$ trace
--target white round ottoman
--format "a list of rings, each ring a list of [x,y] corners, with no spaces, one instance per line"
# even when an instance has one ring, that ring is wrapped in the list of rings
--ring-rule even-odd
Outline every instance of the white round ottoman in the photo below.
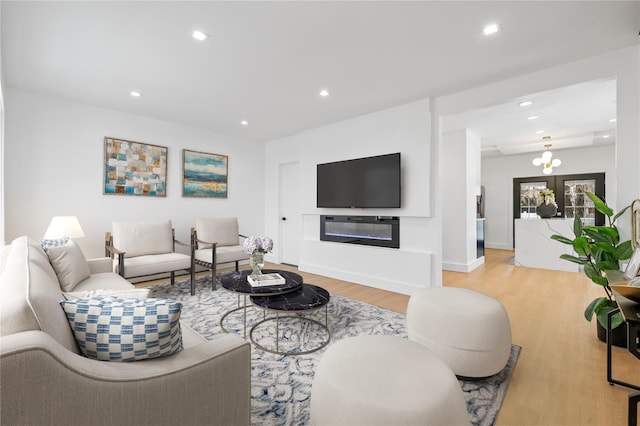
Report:
[[[406,322],[409,339],[423,345],[444,360],[456,375],[475,378],[491,376],[501,371],[505,366],[509,358],[511,349],[511,329],[507,313],[500,301],[481,293],[463,288],[447,287],[429,287],[418,290],[410,297],[406,317]]]
[[[469,419],[461,386],[448,366],[423,346],[398,336],[359,336],[339,341],[330,346],[320,360],[313,381],[311,395],[311,425],[336,425],[469,425]]]

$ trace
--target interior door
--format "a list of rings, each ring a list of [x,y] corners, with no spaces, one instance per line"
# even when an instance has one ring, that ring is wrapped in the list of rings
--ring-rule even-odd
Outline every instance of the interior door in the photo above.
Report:
[[[280,228],[281,239],[280,250],[281,262],[287,264],[297,266],[299,262],[300,254],[300,244],[302,236],[302,219],[299,207],[299,164],[297,163],[289,163],[280,165]]]

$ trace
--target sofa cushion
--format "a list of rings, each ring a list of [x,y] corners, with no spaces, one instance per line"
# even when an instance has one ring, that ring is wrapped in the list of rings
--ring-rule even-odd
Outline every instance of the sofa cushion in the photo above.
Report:
[[[91,273],[87,260],[79,247],[70,239],[66,244],[62,245],[49,247],[47,253],[50,262],[56,273],[59,283],[61,289],[67,292],[71,291],[75,288],[77,284],[89,277]]]
[[[7,256],[5,266],[0,278],[2,290],[2,297],[0,297],[0,335],[6,335],[31,330],[41,330],[47,333],[67,349],[75,353],[79,353],[78,348],[63,311],[59,307],[58,303],[62,298],[61,291],[56,274],[39,242],[24,236],[16,238],[11,244],[10,251]]]
[[[126,299],[110,296],[72,300],[59,302],[64,310],[82,353],[89,358],[107,361],[133,361],[170,355],[182,350],[182,339],[179,320],[182,306],[180,302],[169,299]]]
[[[64,298],[67,300],[73,300],[85,298],[89,298],[113,296],[121,298],[138,299],[144,299],[148,298],[150,292],[150,288],[128,288],[124,289],[105,289],[87,290],[63,293]]]
[[[198,239],[206,242],[217,243],[217,246],[233,246],[239,244],[239,227],[237,218],[196,219],[196,228]],[[207,248],[211,245],[203,244],[199,244],[199,248]]]
[[[113,246],[118,250],[125,252],[125,257],[133,257],[143,255],[160,254],[173,252],[173,233],[171,221],[165,221],[127,222],[112,222],[112,228]]]

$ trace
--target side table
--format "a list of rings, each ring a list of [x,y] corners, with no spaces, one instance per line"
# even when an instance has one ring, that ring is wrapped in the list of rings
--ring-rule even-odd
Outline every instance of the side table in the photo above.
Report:
[[[266,311],[272,311],[276,313],[276,317],[270,317],[258,322],[251,328],[250,335],[251,342],[258,348],[268,352],[283,355],[300,355],[313,352],[323,348],[329,343],[331,336],[328,326],[328,311],[327,306],[330,299],[330,295],[328,291],[321,287],[309,284],[303,284],[298,290],[276,296],[251,296],[251,302],[256,306],[260,307]],[[307,350],[290,351],[281,351],[279,347],[280,335],[279,324],[281,318],[299,318],[300,321],[307,321],[315,324],[325,331],[327,338],[319,345]],[[275,330],[275,339],[276,341],[275,350],[267,348],[256,341],[253,337],[254,332],[259,325],[271,321],[275,321],[276,325]],[[323,324],[313,319],[304,317],[303,314],[323,308],[324,307],[325,313],[325,323]],[[301,341],[303,331],[301,328],[300,334]]]
[[[220,326],[224,332],[228,332],[224,326],[224,321],[230,314],[243,309],[244,338],[248,337],[246,324],[247,320],[247,315],[246,308],[252,305],[247,305],[247,296],[273,296],[280,295],[295,291],[301,287],[303,280],[301,276],[293,272],[277,270],[264,270],[263,273],[279,273],[285,280],[285,284],[274,285],[270,286],[254,287],[247,281],[247,276],[251,274],[251,270],[242,270],[229,273],[220,277],[220,281],[222,288],[238,295],[238,307],[230,310],[223,315],[220,320]],[[241,296],[244,302],[241,305]]]

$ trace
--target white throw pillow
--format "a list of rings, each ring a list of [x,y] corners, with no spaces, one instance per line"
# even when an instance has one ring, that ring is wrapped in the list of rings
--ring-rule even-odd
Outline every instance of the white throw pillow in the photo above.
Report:
[[[63,295],[66,300],[73,300],[85,298],[89,298],[113,296],[125,299],[148,299],[151,290],[147,288],[129,288],[127,289],[102,289],[73,292],[64,292]]]
[[[87,261],[84,255],[78,246],[70,239],[66,244],[60,246],[50,247],[47,251],[50,263],[55,271],[61,288],[65,292],[69,292],[79,283],[87,278],[91,275],[90,269]]]

